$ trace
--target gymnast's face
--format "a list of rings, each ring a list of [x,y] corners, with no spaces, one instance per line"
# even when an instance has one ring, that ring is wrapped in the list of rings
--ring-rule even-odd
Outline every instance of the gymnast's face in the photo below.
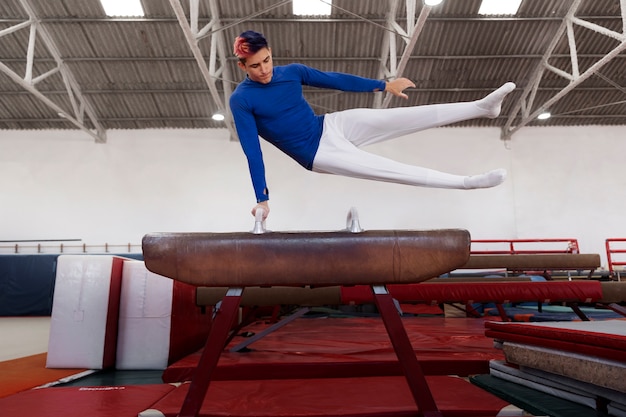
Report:
[[[271,48],[263,48],[253,55],[245,59],[245,63],[240,61],[238,62],[238,66],[247,73],[250,80],[264,84],[268,83],[272,80],[273,70],[273,65],[271,53]]]

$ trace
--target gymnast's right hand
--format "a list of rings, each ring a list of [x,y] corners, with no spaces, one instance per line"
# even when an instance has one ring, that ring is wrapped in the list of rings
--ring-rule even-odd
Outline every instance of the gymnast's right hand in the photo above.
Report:
[[[406,95],[403,91],[408,88],[415,88],[415,84],[407,78],[402,77],[386,82],[385,91],[390,93],[395,96],[406,99],[408,99],[408,95]]]
[[[262,209],[263,211],[263,221],[265,221],[269,214],[270,210],[268,201],[267,200],[257,204],[252,210],[251,213],[253,217],[256,217],[256,213],[258,209]]]

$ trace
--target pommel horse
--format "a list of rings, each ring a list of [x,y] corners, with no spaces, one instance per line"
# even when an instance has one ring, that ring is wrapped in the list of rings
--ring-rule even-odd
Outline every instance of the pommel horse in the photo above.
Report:
[[[147,268],[154,273],[197,286],[229,288],[218,309],[203,353],[178,417],[194,417],[198,415],[210,384],[211,377],[235,320],[245,287],[369,285],[388,334],[417,406],[417,415],[425,417],[441,416],[392,298],[386,288],[386,284],[405,284],[421,282],[463,266],[469,259],[471,241],[469,232],[461,229],[450,229],[421,231],[401,230],[361,231],[355,211],[351,210],[348,216],[348,226],[345,230],[324,232],[267,232],[258,212],[252,233],[157,233],[145,235],[142,242],[144,262]]]

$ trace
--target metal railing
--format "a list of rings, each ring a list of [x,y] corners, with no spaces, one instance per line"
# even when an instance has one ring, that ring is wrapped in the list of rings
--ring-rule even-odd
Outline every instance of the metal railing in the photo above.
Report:
[[[93,254],[100,253],[114,253],[118,254],[125,253],[141,253],[141,244],[126,243],[122,244],[112,244],[108,243],[98,244],[89,244],[84,242],[80,239],[46,239],[44,240],[28,240],[0,241],[0,254],[68,254],[89,253]]]
[[[471,241],[472,246],[471,253],[476,254],[534,254],[557,253],[580,253],[579,245],[577,239],[569,238],[556,238],[552,239],[480,239]],[[482,250],[475,249],[477,245],[488,247]]]
[[[611,277],[617,277],[618,280],[620,280],[621,268],[616,269],[615,267],[621,267],[626,266],[626,244],[626,238],[609,238],[605,240],[606,253],[607,257],[608,269]],[[614,259],[616,258],[620,258],[620,260]]]

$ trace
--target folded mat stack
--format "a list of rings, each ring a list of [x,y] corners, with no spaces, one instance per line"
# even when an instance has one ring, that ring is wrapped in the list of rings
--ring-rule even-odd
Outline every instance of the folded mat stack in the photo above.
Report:
[[[524,323],[486,322],[486,336],[494,338],[496,345],[502,347],[506,361],[494,360],[490,363],[490,377],[506,381],[576,403],[597,411],[599,415],[626,416],[626,320],[617,320],[564,322]],[[474,381],[481,385],[494,387],[500,383],[490,383],[483,378]]]

